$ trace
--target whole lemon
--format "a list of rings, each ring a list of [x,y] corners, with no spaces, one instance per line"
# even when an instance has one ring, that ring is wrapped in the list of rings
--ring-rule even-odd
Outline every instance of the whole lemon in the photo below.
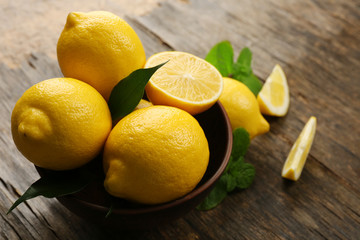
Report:
[[[142,44],[138,36],[128,23],[119,17],[109,12],[103,11],[94,11],[89,13],[73,12],[68,15],[66,24],[61,34],[57,44],[57,52],[58,60],[61,70],[65,77],[69,77],[81,80],[89,84],[98,90],[107,101],[113,88],[118,82],[135,70],[143,67],[145,63],[145,52]]]
[[[81,81],[69,78],[53,78],[36,84],[28,89],[17,102],[13,110],[11,118],[11,127],[13,139],[20,152],[30,161],[40,167],[55,170],[66,170],[79,167],[87,163],[100,153],[108,135],[111,130],[112,122],[110,112],[106,102],[100,94],[91,86]]]
[[[209,159],[209,149],[207,140],[203,130],[195,118],[188,113],[175,107],[161,106],[152,106],[134,111],[119,121],[111,132],[105,145],[103,162],[106,175],[104,184],[105,188],[111,195],[144,204],[155,204],[162,203],[176,199],[192,191],[202,178],[207,168]]]
[[[224,107],[229,117],[231,123],[232,129],[235,129],[241,127],[245,128],[248,132],[251,139],[258,135],[263,134],[269,131],[270,126],[269,124],[260,113],[260,109],[256,98],[246,85],[234,79],[224,77],[224,86],[223,91],[220,97],[220,101]]]

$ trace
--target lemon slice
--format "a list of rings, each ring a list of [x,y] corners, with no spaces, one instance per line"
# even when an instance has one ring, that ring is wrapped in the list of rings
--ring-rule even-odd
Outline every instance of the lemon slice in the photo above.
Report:
[[[217,69],[209,63],[202,59],[188,53],[175,51],[169,51],[156,54],[150,57],[146,63],[145,68],[152,67],[164,62],[169,61],[153,74],[146,87],[146,93],[150,101],[155,105],[165,105],[177,107],[186,111],[194,115],[202,112],[210,108],[220,97],[223,87],[223,80],[221,75]]]
[[[262,88],[257,97],[260,108],[261,113],[272,116],[280,116],[278,117],[284,116],[288,112],[290,101],[289,90],[287,82],[286,77],[280,65],[276,64],[272,72],[266,80]]]
[[[306,161],[309,151],[310,151],[315,134],[316,128],[316,117],[312,116],[307,122],[292,148],[284,164],[282,171],[282,177],[292,180],[297,181],[300,176]]]

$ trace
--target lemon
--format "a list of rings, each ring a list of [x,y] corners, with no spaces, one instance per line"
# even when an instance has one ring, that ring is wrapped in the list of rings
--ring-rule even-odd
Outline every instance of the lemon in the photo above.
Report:
[[[94,158],[101,150],[111,129],[112,122],[110,112],[106,102],[100,94],[91,86],[81,81],[69,78],[55,78],[43,81],[29,88],[17,102],[13,110],[11,118],[11,125],[12,135],[15,143],[20,152],[29,160],[39,167],[55,170],[66,170],[76,168],[85,164]]]
[[[58,60],[61,70],[65,77],[69,77],[81,80],[89,84],[98,90],[107,101],[113,88],[118,82],[135,70],[143,67],[145,63],[145,54],[143,46],[139,38],[133,29],[123,20],[117,16],[109,12],[103,11],[94,11],[89,13],[73,12],[68,15],[66,24],[61,34],[57,44],[57,52]]]
[[[138,110],[139,109],[149,107],[154,105],[150,102],[146,100],[142,99],[140,101],[134,110]]]
[[[277,64],[273,69],[272,72],[266,80],[262,88],[257,97],[258,102],[260,107],[261,113],[268,115],[275,116],[285,116],[288,111],[290,102],[289,89],[287,82],[286,77],[281,67]]]
[[[224,88],[219,100],[224,107],[229,117],[231,124],[233,130],[240,127],[245,128],[248,132],[251,139],[258,135],[263,134],[269,131],[270,125],[264,118],[261,114],[256,98],[246,85],[236,80],[229,78],[224,77]]]
[[[178,108],[166,106],[151,106],[134,111],[120,120],[111,132],[105,144],[103,161],[106,178],[104,182],[105,188],[111,195],[144,204],[155,204],[167,202],[178,198],[188,193],[196,187],[206,171],[209,159],[209,150],[208,143],[203,130],[195,118],[188,113]]]
[[[297,139],[295,143],[292,147],[288,156],[284,164],[282,171],[282,177],[292,180],[296,181],[299,179],[306,161],[307,157],[312,145],[316,130],[316,117],[312,116],[308,121]]]
[[[154,55],[149,58],[145,65],[146,68],[155,66],[170,60],[167,63],[154,73],[146,87],[146,93],[150,101],[156,105],[165,105],[177,107],[186,111],[194,115],[202,112],[210,108],[219,98],[223,87],[223,83],[221,75],[217,69],[209,63],[202,59],[188,53],[175,51],[169,51],[167,52],[162,52]]]

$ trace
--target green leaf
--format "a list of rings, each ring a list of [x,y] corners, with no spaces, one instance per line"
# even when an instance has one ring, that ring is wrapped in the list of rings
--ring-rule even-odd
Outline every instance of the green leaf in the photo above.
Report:
[[[107,218],[111,215],[113,211],[114,203],[112,202],[110,206],[106,215],[105,214],[105,218]]]
[[[226,191],[229,192],[233,191],[237,186],[236,178],[235,178],[229,173],[225,173],[222,175],[223,181],[227,182],[226,183]]]
[[[241,165],[238,170],[236,177],[237,188],[241,189],[245,189],[249,187],[252,183],[255,177],[255,170],[254,166],[248,163],[244,162],[242,162]]]
[[[230,42],[228,41],[223,41],[217,44],[210,50],[205,59],[207,61],[217,68],[221,75],[225,77],[228,77],[233,71],[232,66],[233,68],[233,49]]]
[[[233,73],[232,77],[237,80],[238,80],[243,83],[253,92],[256,97],[260,91],[262,87],[262,84],[260,80],[254,75],[251,67],[252,55],[250,49],[246,47],[247,48],[243,48],[238,57],[237,62],[233,64]]]
[[[235,181],[236,183],[236,187],[240,189],[245,189],[249,187],[253,181],[255,176],[255,169],[253,165],[248,163],[244,162],[244,157],[241,157],[236,160],[232,162],[232,164],[229,168],[228,174],[234,178],[230,181]]]
[[[249,76],[241,78],[243,83],[253,92],[256,97],[262,88],[262,84],[260,80],[252,73]]]
[[[228,172],[229,169],[232,163],[233,159],[232,154],[229,158],[228,164],[227,165],[225,169],[223,174],[227,172]]]
[[[242,156],[246,156],[245,155],[250,144],[250,137],[248,132],[243,128],[236,128],[233,132],[233,144],[232,151],[231,155],[235,160]]]
[[[153,74],[162,66],[167,62],[165,62],[154,67],[145,69],[139,69],[134,71],[127,77],[121,80],[113,89],[110,96],[108,103],[111,114],[113,121],[123,117],[132,112],[140,101],[143,96],[145,87],[148,82]]]
[[[211,209],[215,207],[222,202],[225,197],[236,188],[240,189],[244,189],[249,187],[253,181],[255,174],[255,168],[251,164],[244,162],[244,156],[250,144],[250,138],[248,132],[243,128],[238,128],[233,131],[233,144],[232,153],[229,159],[227,167],[212,191],[206,199],[198,206],[197,210],[207,210]]]
[[[198,206],[197,207],[198,210],[209,210],[215,207],[223,201],[227,195],[227,189],[226,191],[227,185],[226,180],[224,176],[225,175],[222,175],[216,184],[214,188],[201,204]]]
[[[238,57],[237,62],[236,62],[240,69],[237,70],[241,72],[248,75],[251,73],[252,73],[251,65],[252,57],[252,53],[249,48],[246,47],[242,49]]]
[[[242,165],[244,162],[244,157],[239,157],[238,159],[234,160],[229,168],[228,173],[229,171],[229,174],[235,177],[237,176],[241,169]]]
[[[93,176],[80,172],[75,172],[78,174],[68,174],[68,172],[57,172],[53,175],[47,175],[39,179],[28,188],[25,192],[10,208],[7,213],[8,214],[15,208],[20,204],[25,201],[39,196],[43,196],[47,198],[59,197],[62,196],[75,193],[80,191],[88,185],[94,178]]]

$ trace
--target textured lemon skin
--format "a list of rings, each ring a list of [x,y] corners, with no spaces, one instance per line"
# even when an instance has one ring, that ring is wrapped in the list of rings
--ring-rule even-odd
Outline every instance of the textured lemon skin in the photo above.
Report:
[[[269,131],[270,127],[269,123],[267,122],[261,114],[257,100],[252,92],[248,88],[247,86],[240,82],[236,80],[229,78],[224,77],[224,88],[219,100],[224,107],[229,117],[231,123],[232,129],[235,129],[241,127],[245,128],[248,132],[251,139],[258,135],[263,134]]]
[[[57,54],[58,60],[61,70],[65,77],[69,77],[81,80],[89,84],[98,90],[107,101],[113,88],[119,81],[126,77],[135,70],[143,67],[145,63],[145,52],[142,44],[138,36],[129,24],[114,14],[104,11],[94,11],[89,13],[73,12],[68,15],[66,24],[61,34],[57,44]]]
[[[81,81],[69,78],[55,78],[40,82],[29,88],[17,102],[13,110],[11,118],[11,127],[13,139],[20,152],[31,162],[40,167],[55,170],[66,170],[79,167],[87,163],[100,153],[112,126],[111,116],[106,102],[102,96],[91,86]]]
[[[209,149],[207,140],[203,131],[197,120],[188,113],[177,108],[165,106],[152,106],[134,111],[119,121],[111,132],[105,145],[103,162],[106,175],[104,183],[105,188],[111,195],[144,204],[155,204],[167,202],[178,198],[193,190],[205,173],[209,159]]]

